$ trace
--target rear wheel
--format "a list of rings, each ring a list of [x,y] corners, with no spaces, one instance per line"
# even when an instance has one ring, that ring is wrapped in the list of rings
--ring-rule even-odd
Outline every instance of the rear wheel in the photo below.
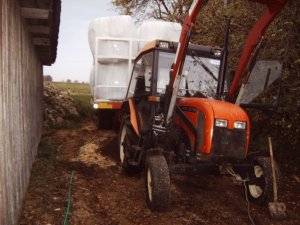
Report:
[[[135,161],[131,162],[130,162],[133,153],[131,152],[132,146],[137,144],[138,140],[138,137],[136,136],[132,127],[129,120],[129,116],[125,116],[122,121],[121,123],[119,135],[119,140],[118,144],[119,150],[119,154],[121,165],[125,172],[129,174],[134,174],[138,173],[142,170],[142,166],[140,165],[132,165],[133,163]]]
[[[246,186],[247,188],[247,193],[250,201],[254,202],[254,203],[262,205],[270,201],[273,192],[272,179],[272,174],[271,159],[267,157],[263,157],[255,159],[254,164],[253,171],[254,176],[248,181]],[[278,182],[279,175],[278,170],[279,172],[275,162],[275,169],[277,177],[277,184]]]
[[[165,157],[162,155],[152,155],[147,158],[146,167],[145,181],[146,187],[146,200],[148,205],[152,210],[157,211],[164,211],[168,210],[170,203],[170,178],[169,169]]]

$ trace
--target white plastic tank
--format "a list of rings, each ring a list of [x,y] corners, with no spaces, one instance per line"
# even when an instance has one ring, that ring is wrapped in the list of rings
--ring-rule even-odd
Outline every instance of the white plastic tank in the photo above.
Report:
[[[133,20],[131,16],[125,15],[121,15],[119,16],[103,17],[94,19],[90,24],[88,30],[88,35],[89,45],[93,56],[95,56],[96,38],[103,38],[103,40],[99,40],[100,43],[97,44],[102,46],[98,48],[97,54],[104,56],[128,56],[129,50],[128,42],[124,41],[110,40],[107,39],[137,39],[137,30]],[[137,49],[133,49],[133,51],[137,51]]]
[[[88,33],[89,45],[94,58],[94,64],[90,76],[91,93],[93,93],[94,101],[105,100],[123,100],[125,97],[129,81],[133,58],[138,51],[137,30],[133,20],[130,16],[117,16],[97,18],[90,23]]]
[[[90,71],[89,84],[91,92],[92,97],[94,95],[93,91],[94,92],[93,88],[94,90],[94,77],[95,69],[93,64]]]
[[[148,42],[156,39],[175,42],[179,42],[180,35],[182,27],[179,23],[168,22],[164,21],[147,21],[142,23],[138,29],[137,34],[138,32],[138,38],[143,40],[139,42],[139,49],[141,50]],[[149,40],[147,41],[142,41],[144,40]]]

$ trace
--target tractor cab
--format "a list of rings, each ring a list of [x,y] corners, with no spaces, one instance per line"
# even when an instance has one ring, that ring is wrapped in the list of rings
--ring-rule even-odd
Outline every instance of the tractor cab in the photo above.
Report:
[[[166,90],[166,86],[169,82],[170,78],[170,69],[175,59],[178,43],[155,40],[146,45],[138,55],[135,61],[127,95],[127,99],[137,94],[142,93],[145,95],[160,97],[164,96]],[[220,71],[221,54],[222,49],[190,44],[187,53],[184,69],[184,76],[181,81],[178,96],[202,96],[206,98],[214,98],[216,93],[217,84]]]

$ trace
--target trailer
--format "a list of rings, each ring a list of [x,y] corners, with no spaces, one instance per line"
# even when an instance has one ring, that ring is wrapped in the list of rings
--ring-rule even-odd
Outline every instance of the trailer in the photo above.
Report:
[[[135,55],[134,46],[138,41],[137,39],[123,38],[97,37],[95,45],[95,62],[91,74],[90,81],[92,92],[92,101],[93,107],[96,111],[97,115],[97,128],[109,129],[112,127],[113,123],[118,121],[119,111],[125,98],[128,82],[131,73],[133,60]],[[103,42],[108,42],[117,43],[123,45],[128,51],[123,54],[116,54],[106,55],[99,53]]]

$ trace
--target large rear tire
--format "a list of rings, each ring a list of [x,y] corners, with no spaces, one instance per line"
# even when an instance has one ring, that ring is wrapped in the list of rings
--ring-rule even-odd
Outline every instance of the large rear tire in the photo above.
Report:
[[[262,205],[268,203],[271,199],[273,193],[272,174],[271,159],[268,157],[261,157],[254,160],[254,168],[253,166],[254,177],[250,178],[250,180],[246,183],[247,191],[248,196],[249,200],[257,204]],[[275,168],[277,180],[277,184],[279,180],[279,171],[277,167],[277,164],[275,162]]]
[[[145,177],[146,191],[146,200],[148,205],[150,209],[155,211],[159,211],[159,212],[168,210],[170,205],[170,177],[168,165],[164,156],[162,155],[152,155],[148,156],[146,164],[146,173]]]
[[[130,165],[129,161],[131,156],[130,149],[129,149],[131,145],[137,144],[138,137],[135,134],[133,128],[130,123],[129,118],[129,116],[125,116],[122,120],[119,133],[119,139],[118,143],[119,151],[119,156],[122,168],[126,173],[131,175],[139,173],[142,169],[141,165],[134,166],[136,165]]]

